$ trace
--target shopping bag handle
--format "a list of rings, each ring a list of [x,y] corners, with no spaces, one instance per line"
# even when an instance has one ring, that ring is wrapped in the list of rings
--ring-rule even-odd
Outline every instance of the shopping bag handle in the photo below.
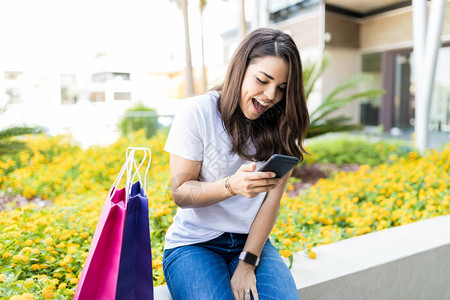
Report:
[[[143,185],[144,193],[146,193],[147,176],[148,172],[151,162],[151,152],[149,148],[137,147],[128,147],[126,152],[126,156],[132,158],[129,162],[130,166],[131,165],[129,169],[131,171],[126,175],[130,175],[127,178],[127,190],[128,188],[131,193],[131,187],[135,177],[138,176],[139,180]],[[147,151],[149,156],[149,160],[147,165],[143,183],[140,175],[139,170],[141,168],[145,161],[147,157]],[[137,165],[135,160],[134,157],[135,151],[142,151],[144,152],[144,156],[139,165],[140,166]],[[132,176],[131,175],[133,164],[134,164],[135,169],[136,169]]]
[[[131,156],[127,155],[126,158],[126,160],[123,165],[121,169],[112,186],[113,192],[110,198],[113,198],[118,187],[118,185],[123,176],[124,172],[127,171],[127,173],[130,173],[129,167],[131,160]]]
[[[110,198],[113,198],[120,182],[126,170],[127,173],[127,178],[125,187],[126,195],[126,199],[128,199],[128,195],[131,193],[131,187],[133,182],[136,175],[138,175],[139,180],[142,182],[140,175],[139,170],[144,163],[147,157],[147,151],[149,156],[149,160],[147,166],[143,183],[144,193],[146,193],[146,180],[148,172],[151,162],[151,153],[150,149],[146,148],[138,147],[128,147],[126,153],[126,159],[117,177],[113,184],[113,192]],[[138,166],[135,161],[134,156],[136,150],[140,151],[140,150],[144,151],[144,157]],[[133,169],[133,165],[135,167],[136,171],[132,174]]]

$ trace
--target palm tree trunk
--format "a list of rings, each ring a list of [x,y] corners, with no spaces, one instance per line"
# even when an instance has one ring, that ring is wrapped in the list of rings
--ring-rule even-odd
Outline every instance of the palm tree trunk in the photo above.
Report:
[[[188,0],[181,0],[181,5],[183,16],[184,23],[185,39],[185,59],[186,63],[185,72],[185,76],[186,80],[185,85],[186,91],[185,89],[186,98],[195,94],[194,85],[193,74],[192,61],[190,43],[189,27],[188,16]]]
[[[204,6],[201,5],[200,8],[200,18],[201,38],[201,45],[202,65],[202,81],[201,79],[202,92],[205,92],[207,89],[208,84],[207,79],[207,75],[205,61],[204,42],[203,23],[203,12]]]
[[[247,30],[247,24],[245,14],[245,0],[240,0],[240,15],[239,34],[239,38],[242,39],[246,36]]]

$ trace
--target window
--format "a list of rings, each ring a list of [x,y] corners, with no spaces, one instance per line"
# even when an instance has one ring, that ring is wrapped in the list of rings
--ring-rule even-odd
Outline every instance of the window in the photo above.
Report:
[[[5,79],[8,80],[18,80],[19,78],[23,73],[24,72],[12,71],[5,71],[4,76]]]
[[[300,14],[301,12],[305,12],[310,11],[310,9],[314,7],[322,1],[320,0],[269,0],[268,6],[269,16],[269,20],[272,22],[277,23]]]
[[[131,100],[131,93],[127,92],[115,92],[114,95],[114,100]]]
[[[381,61],[381,53],[371,53],[362,55],[362,73],[370,75],[371,79],[366,84],[364,87],[366,89],[382,89]],[[363,99],[362,98],[360,105],[361,112],[360,117],[360,123],[367,125],[375,126],[379,124],[379,110],[381,103],[381,96]]]

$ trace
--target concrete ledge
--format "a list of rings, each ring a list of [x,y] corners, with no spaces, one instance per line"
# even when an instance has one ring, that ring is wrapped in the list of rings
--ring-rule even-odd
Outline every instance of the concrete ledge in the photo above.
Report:
[[[450,215],[438,217],[356,237],[312,249],[317,253],[317,257],[314,261],[302,253],[294,253],[294,263],[291,270],[302,300],[315,299],[362,299],[366,300],[375,299],[450,299]],[[155,288],[155,300],[172,300],[166,285]]]

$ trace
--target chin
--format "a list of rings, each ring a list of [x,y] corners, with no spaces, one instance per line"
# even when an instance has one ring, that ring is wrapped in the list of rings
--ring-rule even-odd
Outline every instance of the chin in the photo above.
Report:
[[[254,116],[256,115],[252,115],[244,114],[245,118],[249,120],[255,120],[259,118],[260,116],[261,115]]]

